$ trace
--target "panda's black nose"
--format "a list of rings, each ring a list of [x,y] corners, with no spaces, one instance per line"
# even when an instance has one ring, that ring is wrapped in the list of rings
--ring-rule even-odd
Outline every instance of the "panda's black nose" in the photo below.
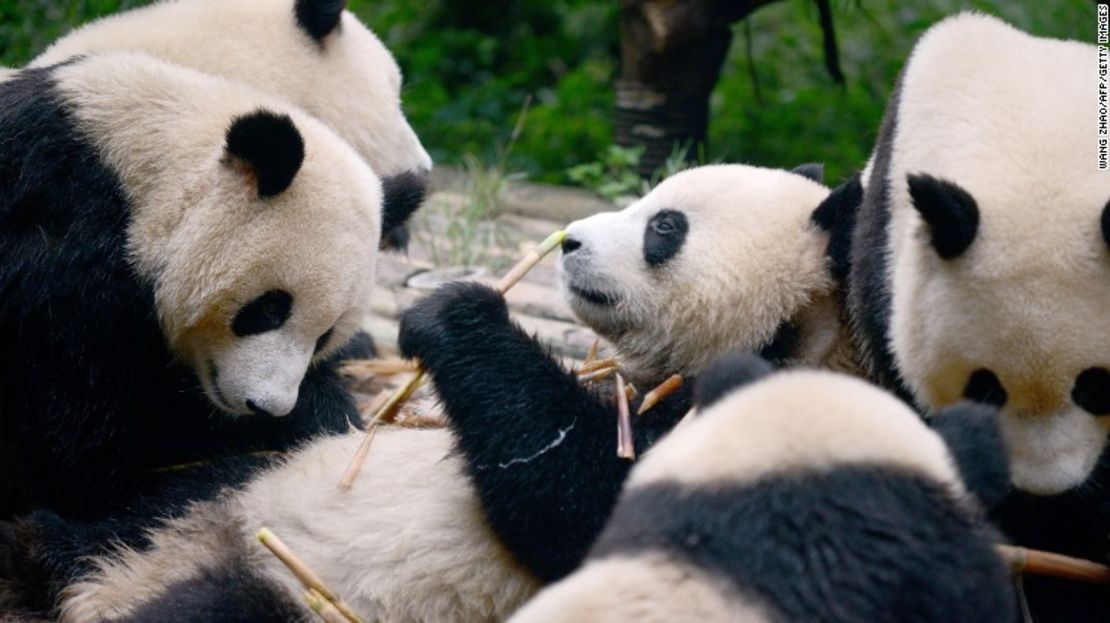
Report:
[[[252,400],[248,399],[245,403],[246,406],[253,414],[261,416],[270,416],[270,413],[263,409],[257,406]]]
[[[563,240],[561,248],[564,254],[568,254],[576,250],[581,247],[581,242],[569,236]]]

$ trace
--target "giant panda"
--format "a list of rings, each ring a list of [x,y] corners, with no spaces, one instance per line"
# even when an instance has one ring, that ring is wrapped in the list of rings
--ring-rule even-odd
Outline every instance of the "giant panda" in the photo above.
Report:
[[[408,239],[403,219],[420,205],[432,162],[401,110],[401,73],[393,57],[380,40],[353,15],[345,11],[346,0],[165,0],[146,6],[96,20],[62,37],[31,62],[31,67],[48,67],[76,56],[111,50],[142,52],[173,63],[245,83],[282,97],[320,119],[354,147],[382,180],[390,215],[383,223],[382,241],[388,246],[404,247]]]
[[[355,151],[319,121],[276,98],[244,86],[134,53],[103,53],[50,67],[22,70],[0,87],[0,338],[8,363],[0,368],[0,410],[5,446],[15,446],[24,471],[16,493],[3,499],[4,516],[36,508],[45,509],[18,530],[0,530],[11,543],[65,577],[84,547],[104,547],[111,540],[133,541],[156,515],[174,515],[187,500],[204,498],[273,461],[273,456],[322,433],[341,433],[360,425],[359,414],[333,362],[368,311],[377,250],[382,218],[382,185]],[[101,537],[84,539],[70,523],[107,519],[115,522]]]
[[[576,568],[607,519],[631,463],[615,456],[615,407],[609,398],[582,387],[543,346],[511,321],[502,295],[477,283],[449,284],[419,302],[402,316],[400,344],[405,355],[419,357],[432,378],[451,425],[450,430],[380,429],[354,489],[344,494],[335,488],[362,438],[360,433],[322,439],[305,446],[276,467],[217,501],[201,503],[151,533],[151,548],[98,557],[92,571],[63,590],[62,620],[214,620],[264,618],[266,604],[284,604],[283,617],[307,616],[298,583],[253,538],[262,525],[271,528],[361,614],[376,620],[504,620],[544,583],[557,580]],[[596,216],[570,225],[561,263],[566,295],[585,323],[611,336],[628,372],[638,383],[650,383],[653,375],[697,372],[709,349],[756,348],[779,341],[784,361],[818,356],[834,344],[803,323],[815,321],[831,280],[824,254],[827,237],[809,216],[828,196],[828,189],[799,173],[734,165],[707,167],[677,174],[623,212]],[[642,452],[673,427],[690,406],[688,385],[635,420],[636,447]],[[743,264],[762,257],[791,264],[782,271],[744,270]],[[744,301],[727,293],[731,278],[752,282],[742,293],[765,298]],[[781,339],[788,322],[797,322],[794,340]],[[671,230],[660,225],[659,213],[675,221]],[[685,304],[656,302],[689,294]],[[618,320],[631,330],[609,332]]]
[[[1104,490],[1110,471],[1110,255],[1110,177],[1098,171],[1097,121],[1088,68],[1098,66],[1095,45],[1031,36],[987,15],[968,13],[952,17],[931,28],[915,46],[892,97],[863,184],[865,190],[852,243],[848,304],[874,378],[901,387],[921,408],[931,411],[967,397],[999,405],[1001,429],[1010,449],[1014,492],[992,512],[1005,533],[1023,545],[1104,561],[1110,544],[1110,499]],[[1103,620],[1110,609],[1110,594],[1079,585],[1030,577],[1024,584],[1033,610],[1039,617]]]
[[[1007,480],[1005,453],[991,408],[966,402],[950,408],[943,420],[948,430],[959,429],[960,445],[951,450],[903,401],[857,378],[827,371],[792,370],[769,375],[769,365],[755,357],[733,355],[712,366],[699,381],[699,416],[664,439],[633,469],[611,519],[581,569],[542,592],[510,620],[514,623],[593,622],[724,622],[769,623],[774,621],[889,622],[1016,621],[1016,603],[1007,568],[993,548],[997,537],[972,492],[993,496],[1005,491]]]

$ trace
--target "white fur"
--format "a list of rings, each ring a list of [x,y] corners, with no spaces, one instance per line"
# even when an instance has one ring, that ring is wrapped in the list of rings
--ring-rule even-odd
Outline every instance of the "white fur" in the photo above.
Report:
[[[41,67],[63,61],[73,56],[107,50],[125,50],[141,52],[197,70],[238,80],[285,98],[325,122],[353,146],[381,177],[412,170],[429,171],[432,161],[404,117],[400,103],[401,75],[395,60],[379,39],[351,14],[345,11],[339,28],[318,45],[296,22],[292,0],[179,0],[161,2],[94,21],[61,38],[30,64]]]
[[[101,564],[100,571],[68,590],[63,607],[64,621],[96,620],[113,612],[130,612],[165,586],[165,581],[196,573],[199,563],[219,559],[227,549],[242,548],[253,566],[288,590],[293,601],[302,602],[303,589],[287,569],[253,539],[263,525],[270,528],[358,612],[371,621],[503,621],[539,588],[537,584],[507,556],[485,524],[479,503],[463,472],[463,462],[452,450],[452,436],[444,429],[383,429],[377,433],[371,452],[351,492],[341,493],[336,486],[361,440],[362,432],[318,440],[292,456],[286,464],[259,477],[244,491],[226,500],[198,504],[188,517],[157,531],[152,550]],[[230,530],[233,538],[212,536]]]
[[[233,413],[247,413],[246,400],[282,407],[271,412],[280,415],[291,409],[319,336],[334,326],[334,336],[321,357],[353,335],[369,307],[377,245],[365,243],[380,236],[381,185],[354,150],[321,123],[278,99],[246,87],[135,53],[103,53],[55,71],[60,90],[73,106],[81,129],[99,149],[101,157],[119,174],[132,207],[127,241],[137,273],[155,285],[156,306],[170,348],[196,370],[212,402]],[[290,115],[304,141],[306,157],[291,186],[279,195],[261,200],[253,176],[225,154],[225,134],[233,119],[262,108]],[[229,329],[234,314],[245,304],[270,289],[284,289],[294,296],[292,315],[281,329],[242,340]],[[221,401],[210,380],[209,361],[218,365]]]
[[[770,623],[776,619],[768,614],[768,609],[749,598],[742,598],[734,588],[700,570],[658,554],[647,553],[633,558],[616,557],[587,562],[583,568],[566,579],[544,590],[510,619],[511,623],[583,622],[602,623],[703,623],[707,622]]]
[[[971,372],[988,367],[1001,381],[1009,397],[1002,414],[1003,428],[1012,450],[1014,482],[1019,488],[1042,494],[1059,492],[1083,482],[1105,444],[1110,418],[1082,418],[1069,397],[1077,375],[1089,367],[1110,365],[1110,254],[1099,230],[1099,217],[1110,196],[1110,176],[1096,170],[1095,109],[1088,68],[1098,67],[1093,45],[1032,37],[986,15],[962,14],[934,26],[917,44],[904,74],[890,174],[892,209],[889,283],[892,290],[891,344],[899,370],[921,403],[935,408],[958,400]],[[961,257],[944,261],[933,250],[919,215],[910,204],[906,173],[924,173],[956,183],[975,197],[980,213],[979,235]]]
[[[583,246],[560,261],[564,295],[574,312],[594,329],[614,342],[633,376],[654,381],[672,373],[692,374],[724,351],[756,349],[771,338],[779,325],[831,293],[833,286],[824,255],[828,237],[809,221],[811,213],[829,193],[827,187],[786,171],[739,165],[716,165],[692,169],[673,175],[624,211],[599,214],[570,224],[566,232]],[[643,256],[644,231],[648,220],[663,208],[684,212],[690,227],[683,249],[663,267],[649,268]],[[619,296],[619,302],[613,307],[597,305],[574,294],[572,287]],[[815,324],[836,325],[835,309],[829,308]],[[832,346],[828,336],[819,340],[827,352]],[[816,363],[825,352],[819,352],[810,363]]]
[[[630,489],[656,482],[679,482],[691,485],[722,482],[742,483],[791,469],[824,470],[850,463],[875,464],[905,468],[949,486],[955,494],[963,490],[960,477],[943,441],[924,424],[916,413],[897,398],[861,380],[843,374],[813,370],[792,370],[781,372],[726,396],[653,448],[632,472],[626,487]]]

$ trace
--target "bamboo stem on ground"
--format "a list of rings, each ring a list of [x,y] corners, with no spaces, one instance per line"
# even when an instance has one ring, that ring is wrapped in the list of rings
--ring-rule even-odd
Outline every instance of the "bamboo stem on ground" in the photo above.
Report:
[[[295,575],[305,588],[317,591],[321,597],[332,604],[345,618],[350,623],[365,623],[335,592],[331,590],[315,572],[301,559],[295,554],[268,528],[262,527],[255,537],[280,560]]]
[[[404,386],[400,388],[369,422],[366,435],[339,484],[340,491],[349,491],[363,464],[368,454],[375,427],[386,418],[410,397],[424,377],[424,370],[418,368],[416,375]],[[517,283],[549,253],[560,246],[566,237],[566,231],[560,230],[551,234],[533,249],[528,252],[496,285],[498,291],[503,295]]]
[[[1110,567],[1091,561],[1050,552],[1002,544],[995,546],[1002,558],[1016,571],[1024,574],[1046,576],[1099,585],[1110,586]]]

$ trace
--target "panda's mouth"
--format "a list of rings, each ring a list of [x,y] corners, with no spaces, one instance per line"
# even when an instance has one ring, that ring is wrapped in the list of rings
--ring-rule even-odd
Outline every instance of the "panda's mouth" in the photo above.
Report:
[[[619,300],[617,296],[612,294],[598,291],[581,288],[573,285],[569,285],[569,290],[577,297],[595,305],[604,306],[611,306],[616,304]]]

